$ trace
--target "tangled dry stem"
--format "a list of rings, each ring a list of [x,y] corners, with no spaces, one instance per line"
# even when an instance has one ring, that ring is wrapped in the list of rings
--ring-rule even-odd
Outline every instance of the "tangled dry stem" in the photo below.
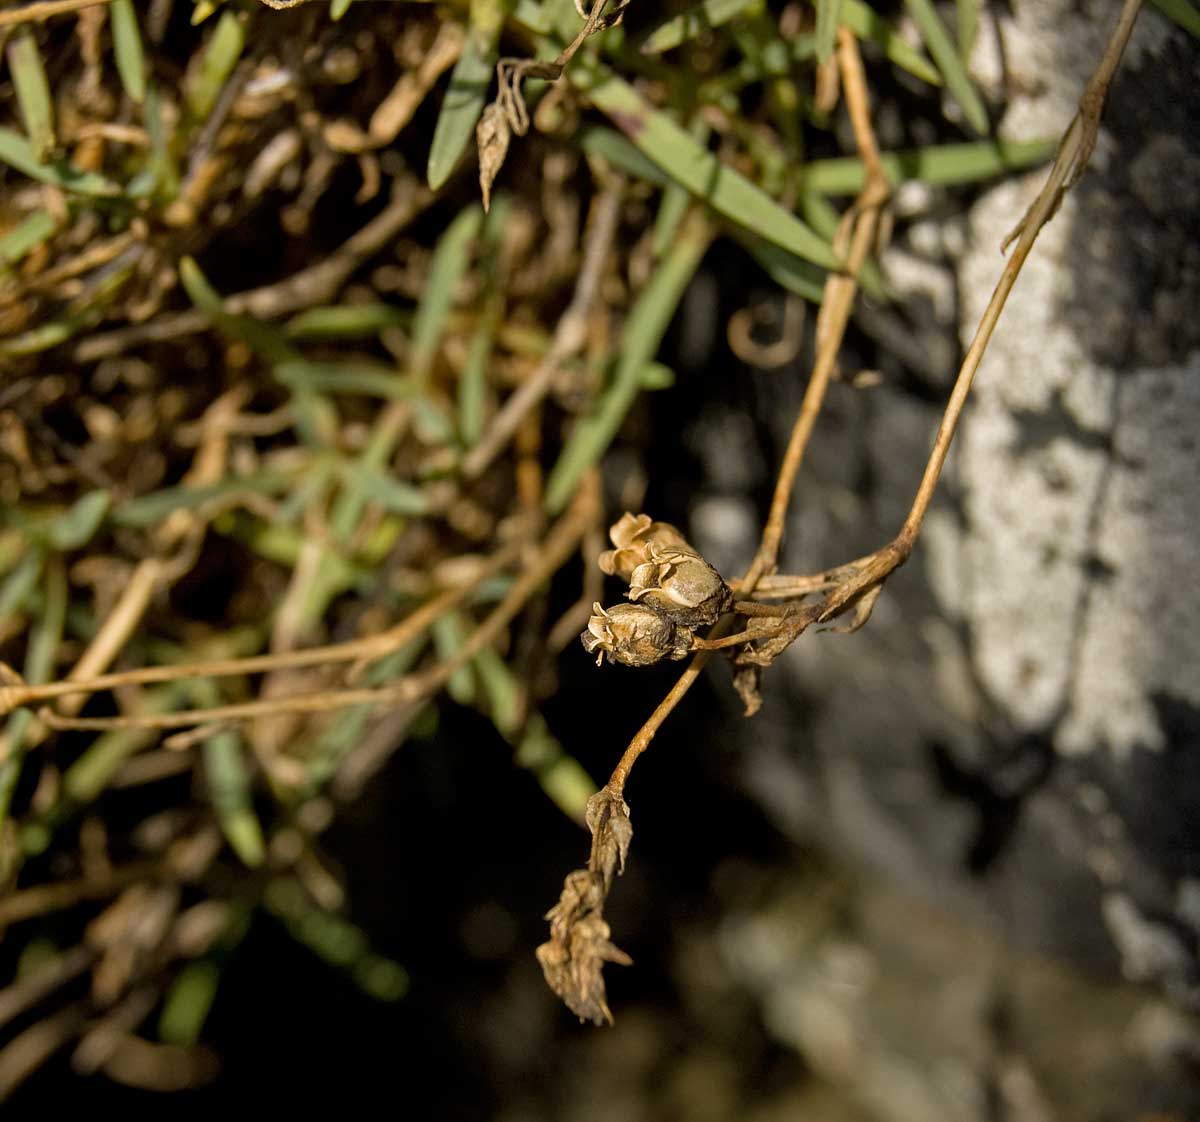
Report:
[[[1126,0],[1103,56],[1082,95],[1078,111],[1065,132],[1047,181],[1002,249],[1016,241],[962,363],[910,510],[897,536],[874,553],[823,573],[797,577],[774,574],[794,483],[828,388],[857,290],[857,275],[876,241],[888,189],[871,123],[866,83],[856,40],[845,28],[839,29],[836,56],[856,143],[866,171],[865,186],[851,210],[853,228],[844,271],[828,278],[817,327],[817,358],[783,459],[757,555],[744,577],[730,584],[740,599],[733,608],[757,624],[738,635],[728,634],[736,615],[726,615],[705,639],[696,640],[693,660],[625,749],[602,793],[604,807],[619,806],[628,822],[623,793],[630,770],[716,650],[733,648],[734,685],[751,716],[761,704],[759,681],[762,671],[810,627],[852,611],[851,623],[837,630],[853,632],[865,625],[888,577],[908,559],[917,541],[976,373],[1008,297],[1041,229],[1055,214],[1066,191],[1079,179],[1093,149],[1107,95],[1142,2]],[[538,951],[551,986],[581,1016],[603,1024],[611,1020],[599,971],[605,956],[593,949],[571,975],[571,923],[600,913],[609,886],[593,878],[586,901],[578,893],[581,873],[593,877],[598,832],[593,826],[593,858],[587,869],[570,875],[561,901],[551,913],[552,940]],[[744,604],[757,598],[793,600],[782,613],[765,619]],[[553,974],[541,952],[548,947],[556,966]],[[607,925],[603,925],[603,948],[611,947]],[[616,868],[624,867],[628,837]]]

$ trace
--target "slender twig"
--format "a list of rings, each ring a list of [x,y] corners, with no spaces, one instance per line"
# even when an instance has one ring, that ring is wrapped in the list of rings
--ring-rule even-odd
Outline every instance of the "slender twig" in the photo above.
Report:
[[[397,650],[421,634],[438,618],[458,605],[484,580],[505,568],[518,556],[524,541],[514,541],[501,548],[483,563],[469,582],[445,590],[415,610],[392,628],[375,635],[331,645],[240,658],[215,660],[196,663],[145,667],[88,678],[35,685],[0,686],[0,714],[16,707],[67,695],[174,681],[185,678],[214,678],[344,662],[371,662]],[[102,727],[174,727],[164,724],[147,725],[144,718],[137,718],[138,724],[108,725]],[[57,716],[54,720],[56,727],[67,727]],[[89,725],[72,725],[69,727],[100,727]]]
[[[43,0],[0,13],[0,28],[11,26],[27,22],[42,22],[55,16],[109,3],[112,0]]]
[[[40,715],[49,726],[60,729],[110,730],[139,728],[162,729],[288,713],[326,712],[360,704],[408,705],[436,694],[460,668],[495,641],[533,594],[571,555],[594,518],[600,501],[595,486],[582,486],[572,506],[537,547],[534,560],[515,581],[507,594],[464,643],[455,656],[422,673],[408,676],[382,687],[323,691],[303,695],[261,699],[237,704],[164,713],[90,718],[62,718],[44,709]],[[387,636],[386,654],[404,644],[395,640],[400,625],[389,633],[336,646],[258,657],[258,669],[263,669],[263,659],[307,657],[310,665],[317,650],[327,662],[331,653],[344,662],[347,647],[357,647],[357,656],[379,657],[381,648],[377,641]],[[413,614],[404,642],[419,632],[411,623]],[[146,674],[171,668],[147,668],[130,674]],[[428,611],[420,630],[433,621]]]
[[[874,243],[880,210],[889,193],[870,126],[865,77],[854,36],[844,29],[839,32],[838,58],[843,70],[843,83],[857,142],[867,174],[865,187],[855,205],[855,223],[844,274],[831,274],[826,283],[818,326],[818,354],[784,457],[758,553],[746,574],[736,584],[743,598],[752,594],[758,581],[774,567],[782,539],[785,516],[797,474],[832,377],[857,288],[857,276]],[[609,789],[619,795],[635,760],[644,752],[670,712],[687,693],[712,655],[710,650],[701,649],[628,746],[608,782]],[[709,642],[719,641],[728,631],[725,621],[712,631]]]

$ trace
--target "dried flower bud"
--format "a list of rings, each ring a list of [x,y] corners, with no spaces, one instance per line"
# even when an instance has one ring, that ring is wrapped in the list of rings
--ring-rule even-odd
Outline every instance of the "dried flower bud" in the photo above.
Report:
[[[618,604],[606,609],[597,602],[588,623],[588,630],[581,635],[581,641],[588,653],[597,652],[597,665],[601,664],[605,653],[616,662],[635,667],[651,665],[665,658],[682,659],[690,652],[693,636],[688,628],[675,625],[652,607],[639,604]]]
[[[648,515],[626,513],[610,530],[610,536],[616,548],[601,555],[599,563],[603,572],[621,577],[630,583],[629,599],[649,605],[675,623],[691,628],[714,624],[733,598],[721,576],[683,537],[675,527],[667,523],[651,521]]]

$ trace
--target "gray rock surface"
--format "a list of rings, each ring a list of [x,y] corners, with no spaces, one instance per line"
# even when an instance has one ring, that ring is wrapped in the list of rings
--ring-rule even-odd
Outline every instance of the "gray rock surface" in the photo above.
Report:
[[[890,581],[867,629],[852,637],[809,634],[765,677],[766,706],[746,732],[744,781],[784,829],[884,878],[891,887],[999,936],[1004,946],[1152,987],[1112,1014],[1119,1030],[1161,1040],[1164,1018],[1178,1029],[1176,1052],[1196,1049],[1200,1037],[1185,1012],[1200,1010],[1200,612],[1193,574],[1200,540],[1200,49],[1147,8],[1113,89],[1094,166],[1040,238],[993,339],[917,556]],[[942,363],[930,361],[865,392],[835,386],[799,487],[788,529],[786,571],[811,571],[881,546],[898,529],[913,494],[944,399]],[[1069,120],[1120,6],[1115,1],[1022,0],[982,33],[974,61],[984,88],[1009,105],[1001,130],[1011,136],[1058,135]],[[897,283],[922,297],[922,330],[967,345],[1003,265],[998,246],[1038,190],[1045,171],[1002,183],[982,195],[959,226],[916,220],[896,247]],[[728,557],[746,512],[728,495],[697,499],[694,541]],[[783,431],[798,401],[807,366],[798,360],[760,404]],[[983,1118],[948,1100],[878,1117]],[[806,1005],[786,1029],[819,1067],[827,1043],[805,1043]],[[1027,976],[1015,965],[990,975],[1002,993],[1016,994]],[[774,1006],[785,999],[734,949]],[[883,340],[888,321],[869,311],[859,325]],[[1059,1117],[1034,1106],[1001,1117]],[[737,490],[714,469],[711,492]]]

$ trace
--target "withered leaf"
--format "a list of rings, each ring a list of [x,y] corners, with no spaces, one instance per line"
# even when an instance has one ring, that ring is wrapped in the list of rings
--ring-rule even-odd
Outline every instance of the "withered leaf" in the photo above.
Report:
[[[476,127],[476,136],[478,152],[482,201],[485,212],[489,209],[491,188],[505,160],[511,138],[511,128],[504,112],[494,101],[485,108]]]

